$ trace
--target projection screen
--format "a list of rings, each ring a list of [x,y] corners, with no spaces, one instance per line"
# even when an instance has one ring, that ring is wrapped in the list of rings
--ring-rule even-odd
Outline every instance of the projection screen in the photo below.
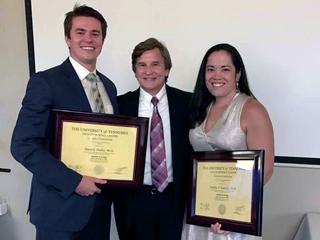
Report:
[[[136,44],[150,37],[154,37],[164,42],[168,48],[172,57],[173,65],[168,81],[169,85],[192,92],[200,64],[206,51],[215,44],[225,42],[234,45],[240,52],[246,66],[250,85],[254,94],[269,112],[274,128],[277,161],[320,165],[320,79],[318,75],[320,66],[320,2],[316,0],[299,0],[295,1],[285,0],[253,1],[255,0],[227,1],[199,0],[89,0],[81,2],[93,7],[103,14],[109,24],[103,50],[98,60],[97,68],[115,82],[119,95],[135,89],[138,85],[131,68],[131,53]],[[26,0],[27,25],[29,45],[30,71],[40,71],[59,64],[68,57],[68,50],[64,40],[63,22],[65,13],[73,8],[75,1],[67,0]]]

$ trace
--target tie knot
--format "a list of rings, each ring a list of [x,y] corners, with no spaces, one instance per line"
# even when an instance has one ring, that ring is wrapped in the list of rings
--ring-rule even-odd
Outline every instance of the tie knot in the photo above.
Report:
[[[93,73],[89,73],[86,77],[87,80],[91,82],[97,82],[97,79],[95,74]]]
[[[159,101],[157,97],[152,97],[151,101],[154,106],[156,106],[157,105]]]

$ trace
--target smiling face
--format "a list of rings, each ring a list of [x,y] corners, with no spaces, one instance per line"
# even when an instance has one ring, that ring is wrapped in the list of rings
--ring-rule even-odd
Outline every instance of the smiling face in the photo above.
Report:
[[[169,74],[170,70],[166,70],[164,60],[158,48],[154,48],[156,49],[145,51],[137,60],[135,71],[135,75],[141,87],[148,93],[153,96],[157,94],[165,84],[165,79]]]
[[[218,51],[214,52],[209,56],[206,67],[205,80],[206,85],[211,94],[216,97],[216,99],[223,97],[228,97],[232,98],[236,93],[236,82],[240,79],[241,72],[236,73],[236,70],[232,62],[231,56],[227,52],[222,50],[223,51]]]
[[[65,38],[67,44],[69,48],[71,57],[90,71],[92,72],[95,69],[96,65],[97,58],[101,52],[103,44],[101,25],[100,21],[92,17],[84,17],[80,16],[82,17],[77,17],[73,18],[72,23],[72,27],[70,33],[70,39],[67,35]]]

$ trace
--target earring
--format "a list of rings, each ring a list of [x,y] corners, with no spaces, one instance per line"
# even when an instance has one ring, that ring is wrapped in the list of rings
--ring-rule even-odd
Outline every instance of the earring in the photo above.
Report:
[[[239,86],[239,82],[237,80],[236,85],[236,92],[239,93],[240,91]]]

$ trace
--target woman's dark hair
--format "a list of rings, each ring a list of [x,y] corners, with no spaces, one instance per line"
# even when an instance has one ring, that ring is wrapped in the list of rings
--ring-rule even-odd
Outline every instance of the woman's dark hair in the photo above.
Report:
[[[240,92],[244,93],[249,96],[255,98],[250,89],[248,83],[247,76],[244,64],[239,52],[232,46],[226,43],[222,43],[214,46],[209,49],[205,55],[202,61],[199,71],[192,99],[190,105],[189,115],[189,119],[190,127],[194,128],[199,125],[205,120],[208,106],[215,101],[215,97],[211,94],[207,88],[205,83],[205,79],[206,67],[209,56],[214,52],[221,51],[226,51],[230,56],[237,73],[241,72],[240,78],[238,82],[238,87]]]

